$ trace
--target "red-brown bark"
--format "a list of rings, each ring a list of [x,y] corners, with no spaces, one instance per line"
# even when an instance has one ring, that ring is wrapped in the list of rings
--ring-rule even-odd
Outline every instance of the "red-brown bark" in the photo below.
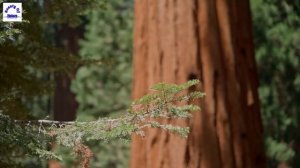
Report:
[[[189,125],[192,131],[186,140],[156,129],[147,130],[145,140],[135,135],[133,138],[130,167],[135,168],[217,168],[221,167],[252,168],[265,167],[265,163],[262,139],[262,131],[257,90],[258,84],[253,48],[251,18],[248,0],[135,0],[134,52],[134,75],[133,98],[138,98],[147,93],[149,86],[159,82],[183,83],[192,78],[198,78],[201,82],[199,89],[206,93],[206,97],[198,103],[203,107],[202,111],[194,114],[192,119],[188,121],[164,121],[184,125]]]
[[[56,86],[55,88],[53,108],[53,119],[57,121],[74,121],[76,117],[77,103],[75,99],[75,95],[71,92],[70,87],[72,79],[70,78],[73,78],[67,75],[68,74],[57,73],[55,76]],[[82,35],[82,30],[78,28],[72,28],[65,25],[62,28],[57,34],[58,34],[58,41],[63,44],[59,44],[63,48],[67,50],[69,52],[75,54],[78,52],[79,48],[79,40]],[[48,168],[62,168],[62,165],[57,162],[58,161],[51,160],[48,164]],[[53,145],[54,149],[55,145]]]
[[[54,120],[61,121],[71,121],[75,120],[76,114],[77,104],[75,99],[75,95],[70,91],[70,87],[72,79],[71,80],[72,77],[65,74],[57,73],[59,74],[55,74],[56,85],[54,97],[54,107],[53,116]],[[82,34],[80,29],[76,28],[71,28],[67,26],[63,26],[63,28],[59,31],[58,35],[59,35],[58,39],[59,39],[61,47],[66,49],[69,53],[77,54],[77,53],[79,49],[79,40]]]

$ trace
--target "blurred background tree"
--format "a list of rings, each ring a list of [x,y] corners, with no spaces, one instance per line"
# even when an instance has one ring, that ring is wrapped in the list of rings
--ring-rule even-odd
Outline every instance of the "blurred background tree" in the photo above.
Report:
[[[260,79],[260,86],[259,90],[265,135],[266,152],[269,159],[269,167],[275,167],[279,165],[288,165],[292,167],[300,167],[300,112],[300,44],[300,1],[286,0],[252,0],[252,10],[256,51],[256,56]]]
[[[78,103],[77,120],[86,121],[95,120],[101,117],[117,116],[121,113],[125,113],[131,102],[131,78],[132,46],[133,4],[133,0],[111,0],[106,6],[106,11],[91,11],[86,17],[88,20],[85,29],[84,39],[80,42],[80,55],[83,60],[101,60],[102,63],[84,66],[79,68],[77,72],[76,77],[72,84],[71,89],[76,95],[76,99]],[[109,143],[93,142],[89,145],[94,153],[94,158],[91,163],[91,167],[102,167],[119,168],[128,166],[129,148],[129,144],[116,140]],[[67,164],[66,167],[71,166]]]
[[[79,43],[81,44],[80,55],[83,60],[101,60],[103,63],[88,65],[79,68],[76,77],[71,87],[73,92],[76,93],[76,99],[79,103],[78,112],[78,117],[82,119],[89,116],[93,119],[100,116],[104,117],[113,113],[123,111],[128,107],[130,101],[131,82],[132,28],[132,21],[133,5],[132,1],[118,0],[112,0],[107,5],[107,11],[92,11],[87,17],[89,20],[85,27],[85,32],[84,39]]]

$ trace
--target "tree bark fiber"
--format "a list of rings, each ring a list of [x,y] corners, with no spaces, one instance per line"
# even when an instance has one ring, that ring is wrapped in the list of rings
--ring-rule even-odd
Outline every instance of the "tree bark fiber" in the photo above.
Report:
[[[202,100],[197,102],[202,108],[201,112],[196,112],[189,121],[163,121],[191,127],[191,132],[187,140],[156,129],[150,129],[146,131],[146,139],[133,135],[131,158],[130,164],[131,168],[238,168],[256,168],[265,167],[265,160],[262,139],[262,130],[257,89],[258,81],[254,56],[254,49],[252,35],[251,15],[248,0],[135,0],[134,52],[134,75],[133,98],[138,98],[147,93],[150,86],[158,82],[183,83],[190,79],[199,78],[202,84],[198,89],[206,93],[206,97]]]

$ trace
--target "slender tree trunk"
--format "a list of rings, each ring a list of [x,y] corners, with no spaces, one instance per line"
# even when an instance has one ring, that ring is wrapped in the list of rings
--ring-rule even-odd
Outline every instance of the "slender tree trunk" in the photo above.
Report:
[[[205,92],[206,96],[203,100],[198,102],[202,107],[202,111],[195,113],[190,121],[163,121],[172,122],[181,125],[189,125],[192,130],[187,140],[156,129],[147,130],[145,139],[133,135],[131,158],[131,168],[217,168],[221,167],[252,168],[266,167],[262,139],[262,128],[260,116],[258,95],[257,91],[258,83],[254,54],[250,9],[248,0],[135,0],[134,53],[134,76],[133,97],[138,98],[148,92],[149,86],[158,82],[182,83],[194,78],[200,79],[201,85],[198,89]]]
[[[57,121],[71,121],[75,120],[76,117],[77,103],[75,99],[75,95],[70,91],[70,86],[72,79],[72,77],[68,76],[68,75],[60,73],[56,74],[55,75],[56,85],[54,97],[54,101],[53,106],[54,106],[53,113],[53,119]],[[61,30],[57,33],[59,37],[59,45],[67,50],[71,53],[75,54],[78,52],[79,48],[79,43],[78,45],[79,40],[82,36],[82,30],[78,28],[72,28],[65,25],[66,26],[63,26]],[[53,160],[49,161],[49,168],[61,168],[62,166],[56,161]],[[54,148],[55,144],[53,147]]]
[[[72,77],[68,76],[65,74],[57,73],[59,74],[55,74],[56,86],[54,98],[54,107],[53,116],[54,120],[63,121],[71,121],[75,120],[76,116],[77,102],[76,104],[75,96],[70,90],[70,86],[72,79]],[[58,33],[59,37],[59,41],[62,48],[64,48],[70,52],[70,53],[77,54],[79,47],[78,42],[82,34],[79,28],[72,28],[65,25],[62,28]]]

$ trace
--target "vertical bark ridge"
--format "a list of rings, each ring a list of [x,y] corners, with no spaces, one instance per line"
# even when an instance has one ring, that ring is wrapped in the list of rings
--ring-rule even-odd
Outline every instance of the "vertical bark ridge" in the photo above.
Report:
[[[221,39],[222,37],[222,30],[227,28],[226,26],[219,22],[225,18],[219,18],[218,0],[214,0],[214,7],[212,8],[214,12],[214,16],[216,21],[217,30],[216,31],[216,36],[218,37],[216,49],[218,49],[220,55],[214,55],[220,57],[215,60],[219,60],[220,64],[217,64],[219,71],[214,74],[216,85],[215,90],[218,94],[215,99],[217,107],[216,108],[215,123],[217,131],[217,137],[219,148],[220,162],[223,168],[234,168],[235,166],[233,162],[233,149],[231,133],[231,122],[229,113],[228,112],[232,109],[228,105],[228,94],[226,89],[228,85],[226,81],[228,75],[226,71],[226,60],[224,60],[224,52],[222,48],[226,43],[224,44]]]
[[[225,110],[221,103],[224,101],[223,93],[224,91],[222,83],[223,73],[222,75],[223,70],[221,66],[221,62],[220,58],[221,56],[219,43],[218,24],[216,19],[215,2],[213,1],[206,1],[200,0],[199,3],[200,20],[199,25],[200,23],[201,57],[203,69],[203,76],[204,90],[207,94],[204,101],[205,103],[204,111],[201,112],[202,116],[203,126],[202,126],[205,138],[201,138],[203,144],[200,146],[202,154],[201,167],[219,167],[222,165],[220,156],[221,156],[220,152],[217,125],[216,126],[215,121],[219,122],[218,121],[217,115],[219,115],[220,110]]]
[[[237,32],[236,41],[236,51],[238,58],[239,64],[244,62],[245,66],[239,67],[242,71],[239,71],[239,79],[242,83],[241,88],[242,95],[247,99],[243,102],[246,109],[245,116],[247,119],[246,121],[247,137],[259,136],[254,139],[250,139],[248,148],[250,157],[249,156],[249,160],[253,165],[257,167],[261,167],[265,166],[265,161],[263,149],[262,144],[262,128],[260,114],[258,94],[257,90],[258,84],[258,80],[255,61],[254,52],[254,46],[252,38],[252,26],[251,22],[244,22],[244,20],[251,20],[250,6],[248,1],[242,1],[234,0],[235,5],[234,5],[236,28]],[[257,113],[253,113],[253,111],[258,111]],[[254,145],[259,148],[253,148]],[[242,10],[244,13],[240,14]]]
[[[148,83],[147,85],[148,73],[146,61],[148,56],[148,46],[147,42],[148,32],[147,28],[148,24],[148,17],[147,19],[148,14],[147,9],[148,5],[147,4],[148,0],[142,0],[144,1],[135,0],[134,13],[144,13],[140,15],[135,15],[134,30],[134,39],[140,39],[134,41],[134,47],[133,51],[134,53],[133,64],[134,68],[133,72],[136,79],[145,79],[143,80],[133,80],[133,90],[132,97],[137,98],[147,93]],[[135,158],[135,161],[131,160],[130,165],[136,168],[142,167],[146,167],[147,163],[147,159],[146,158],[147,154],[145,148],[145,141],[140,137],[133,135],[133,139],[132,143],[133,143],[131,151],[131,156]],[[141,70],[138,69],[143,69]]]
[[[185,82],[186,80],[197,79],[195,78],[202,80],[202,68],[200,54],[200,48],[201,46],[200,41],[199,18],[199,13],[198,0],[194,0],[192,1],[180,1],[181,13],[179,13],[179,20],[181,23],[181,28],[180,32],[183,32],[181,36],[179,36],[180,42],[178,47],[184,52],[180,52],[181,64],[180,64],[184,69],[181,73],[180,79],[185,80],[179,82]],[[187,144],[185,158],[190,158],[185,160],[184,167],[192,168],[193,167],[199,167],[201,155],[200,150],[200,143],[199,138],[203,132],[201,129],[201,113],[196,111],[188,122],[190,127],[191,127],[190,134],[187,140]],[[203,85],[201,81],[201,86],[196,88],[198,90],[203,90]],[[198,100],[195,104],[201,104]],[[189,90],[193,92],[193,89]]]
[[[243,117],[242,107],[239,102],[243,99],[238,95],[240,95],[239,90],[239,83],[236,78],[235,74],[235,70],[234,68],[236,63],[235,60],[234,45],[232,41],[232,36],[233,32],[231,31],[231,27],[232,23],[230,19],[232,18],[231,13],[231,6],[229,1],[216,0],[218,19],[219,25],[222,25],[222,29],[220,29],[220,41],[221,43],[223,56],[222,56],[225,69],[224,70],[227,80],[225,81],[226,87],[226,93],[227,104],[231,112],[225,117],[229,120],[231,124],[230,128],[232,129],[233,135],[228,135],[229,141],[233,141],[233,145],[229,145],[228,152],[235,156],[234,159],[235,164],[228,164],[228,166],[245,167],[244,158],[244,148],[245,148],[240,135],[245,131]],[[228,159],[227,163],[233,162],[233,158],[226,158]]]
[[[161,35],[160,26],[160,24],[157,24],[161,21],[160,14],[161,12],[158,7],[159,6],[158,1],[154,1],[150,0],[152,1],[148,1],[148,5],[149,11],[148,9],[149,29],[149,39],[148,37],[149,45],[149,55],[151,55],[148,59],[148,68],[151,78],[148,80],[149,86],[159,82],[163,79],[163,73],[159,70],[162,70],[162,66],[163,62],[160,62],[159,58],[158,60],[156,56],[157,55],[162,54],[160,59],[164,60],[165,58],[165,53],[162,48],[161,48],[163,35]],[[147,153],[149,153],[147,158],[148,162],[147,163],[147,167],[159,167],[161,164],[164,153],[163,149],[165,138],[166,140],[166,135],[160,131],[156,129],[150,129],[152,130],[147,130],[146,135],[147,135],[149,139],[155,139],[157,143],[149,143],[150,141],[146,142],[146,145]],[[152,163],[151,160],[155,160],[153,159],[157,159],[157,162]],[[154,67],[159,67],[158,69],[159,71],[154,72],[156,71]],[[164,134],[161,136],[154,136],[158,134]],[[159,36],[154,36],[154,34],[156,34]],[[158,74],[162,74],[161,76]]]

